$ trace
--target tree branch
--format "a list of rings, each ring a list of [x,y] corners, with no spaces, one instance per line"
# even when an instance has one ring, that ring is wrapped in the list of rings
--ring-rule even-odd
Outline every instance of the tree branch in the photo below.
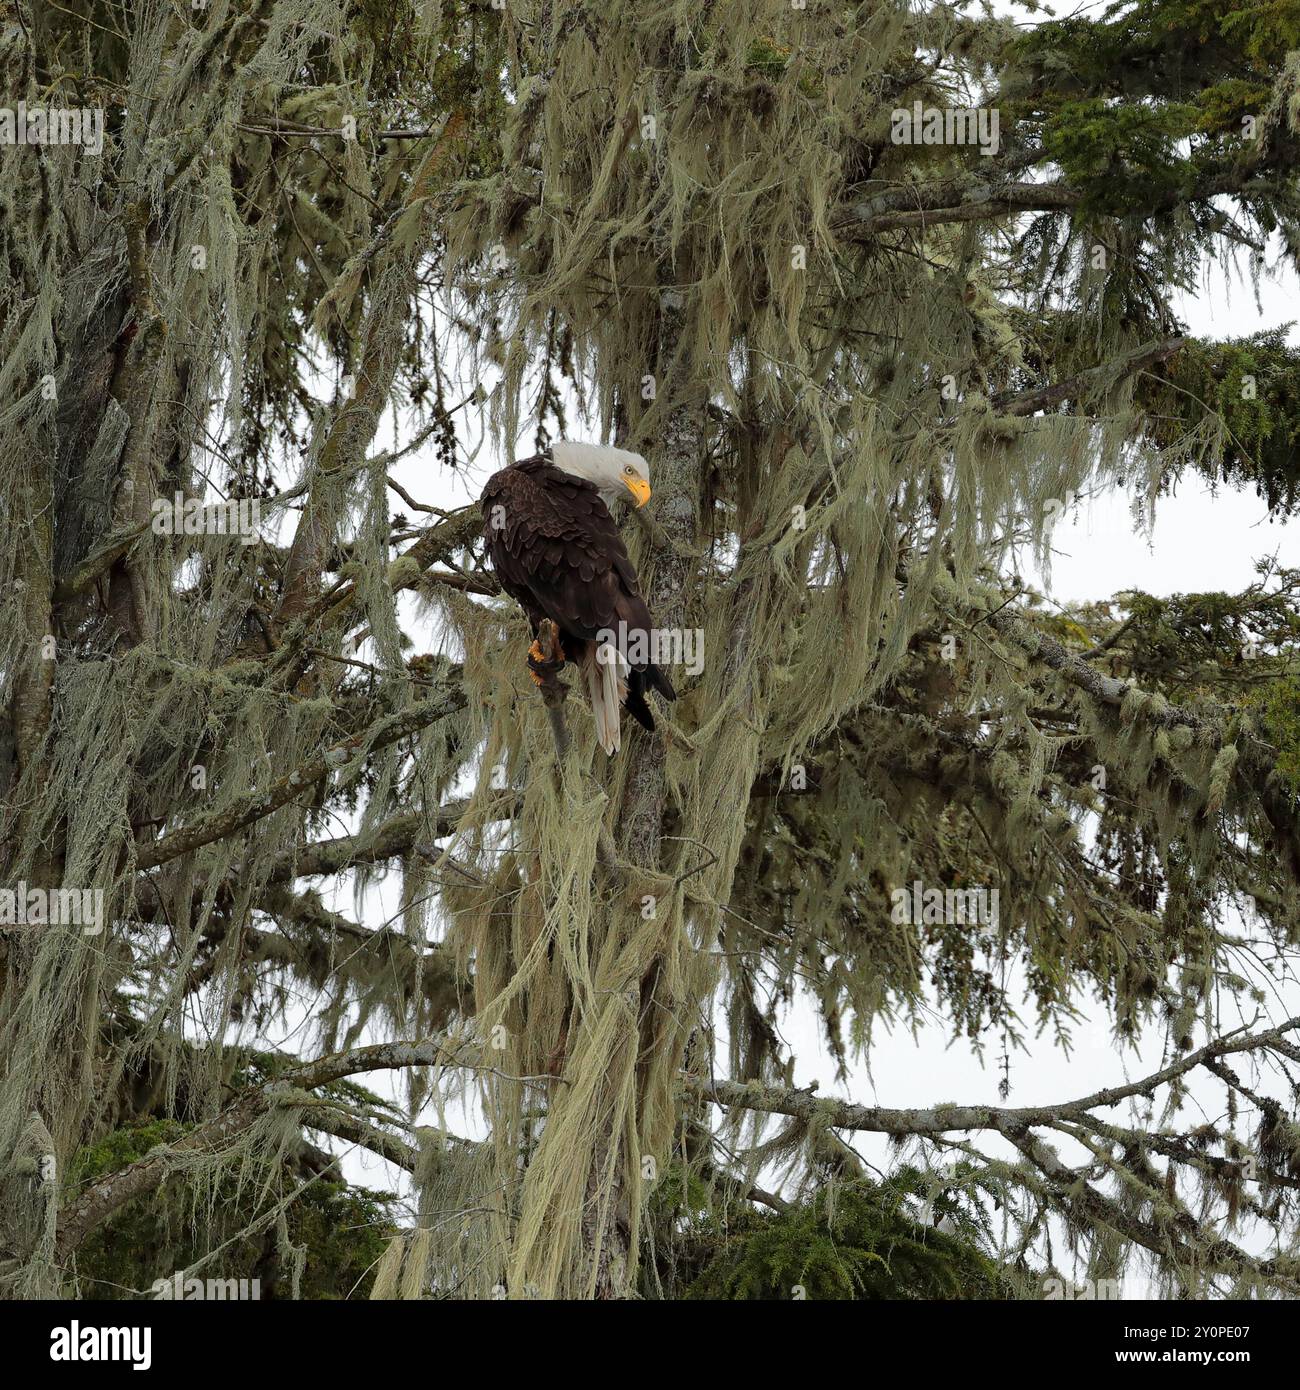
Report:
[[[1142,1079],[1058,1104],[1020,1108],[944,1105],[914,1109],[871,1107],[820,1097],[811,1091],[718,1080],[688,1079],[687,1086],[715,1104],[804,1119],[821,1118],[829,1127],[895,1135],[937,1135],[955,1131],[988,1130],[1006,1134],[1086,1115],[1094,1109],[1108,1107],[1137,1095],[1147,1096],[1199,1066],[1228,1055],[1269,1049],[1300,1027],[1300,1014],[1265,1032],[1234,1034],[1212,1041],[1165,1068]]]
[[[136,859],[138,869],[149,869],[231,835],[269,815],[356,758],[392,744],[465,707],[466,697],[458,687],[382,720],[363,732],[330,746],[296,770],[277,780],[263,793],[248,793],[225,811],[176,830],[158,840],[138,847]]]

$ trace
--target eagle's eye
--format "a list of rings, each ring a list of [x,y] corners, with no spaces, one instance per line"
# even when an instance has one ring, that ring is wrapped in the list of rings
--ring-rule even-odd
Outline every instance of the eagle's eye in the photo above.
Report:
[[[631,464],[625,466],[624,472],[629,475],[632,475],[634,470]]]

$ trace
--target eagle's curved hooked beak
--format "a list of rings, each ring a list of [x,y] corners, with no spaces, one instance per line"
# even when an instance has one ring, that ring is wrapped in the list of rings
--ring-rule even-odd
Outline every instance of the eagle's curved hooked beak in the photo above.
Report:
[[[632,494],[638,509],[644,506],[650,499],[652,494],[649,482],[645,479],[625,477],[623,481]]]

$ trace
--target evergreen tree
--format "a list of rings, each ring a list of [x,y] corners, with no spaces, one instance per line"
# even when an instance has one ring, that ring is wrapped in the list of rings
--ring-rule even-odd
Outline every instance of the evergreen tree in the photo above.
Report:
[[[15,105],[101,114],[103,144],[30,141],[0,159],[0,715],[0,886],[39,903],[87,890],[94,922],[0,922],[0,1282],[11,1297],[135,1288],[212,1256],[284,1272],[277,1293],[347,1297],[384,1241],[373,1296],[514,1297],[1036,1296],[1070,1241],[1095,1279],[1149,1263],[1169,1290],[1294,1296],[1297,1018],[1233,1027],[1300,933],[1297,573],[1272,567],[1245,594],[1135,595],[1052,613],[1011,574],[1020,548],[1045,560],[1053,525],[1086,489],[1126,486],[1151,503],[1188,471],[1259,491],[1280,518],[1295,507],[1295,354],[1280,333],[1221,343],[1191,339],[1170,304],[1212,263],[1260,274],[1270,236],[1295,258],[1298,1],[1152,0],[1026,29],[962,3],[412,4],[374,0],[212,0],[208,6],[0,0],[0,64]],[[654,736],[633,729],[608,761],[573,700],[564,741],[528,678],[524,622],[481,562],[476,508],[446,511],[424,499],[481,436],[480,416],[504,454],[585,430],[647,455],[655,502],[622,526],[657,623],[704,652]],[[1166,1029],[1167,1064],[1121,1087],[1044,1106],[873,1108],[797,1090],[776,1020],[802,986],[842,1064],[869,1053],[874,1024],[941,1008],[956,1034],[1015,1052],[1033,1021],[1064,1041],[1082,1005],[1100,998],[1121,1040]],[[414,1175],[414,1219],[342,1187],[326,1145],[372,1150]],[[996,922],[915,909],[914,886],[997,896]],[[1194,1075],[1224,1088],[1225,1119],[1190,1128],[1177,1106]],[[854,1132],[888,1133],[908,1149],[882,1180],[851,1147]],[[289,1056],[263,1046],[307,991],[320,1000]],[[419,1123],[472,1098],[486,1138]],[[389,873],[400,883],[399,915],[374,927],[368,890]],[[402,1109],[348,1079],[387,1069],[405,1074]],[[222,497],[262,523],[237,535],[196,506]],[[419,450],[431,464],[420,496],[393,475]],[[355,921],[321,897],[337,881],[357,888]],[[135,1259],[107,1256],[116,1229]]]

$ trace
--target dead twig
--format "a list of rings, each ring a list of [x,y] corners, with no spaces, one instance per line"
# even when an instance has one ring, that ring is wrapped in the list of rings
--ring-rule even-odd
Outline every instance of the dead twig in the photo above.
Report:
[[[563,708],[568,692],[568,686],[557,677],[565,662],[556,624],[551,619],[543,619],[539,624],[537,637],[529,653],[528,664],[537,682],[550,722],[559,764],[563,766],[567,758],[570,742]],[[540,658],[534,652],[540,652]]]

